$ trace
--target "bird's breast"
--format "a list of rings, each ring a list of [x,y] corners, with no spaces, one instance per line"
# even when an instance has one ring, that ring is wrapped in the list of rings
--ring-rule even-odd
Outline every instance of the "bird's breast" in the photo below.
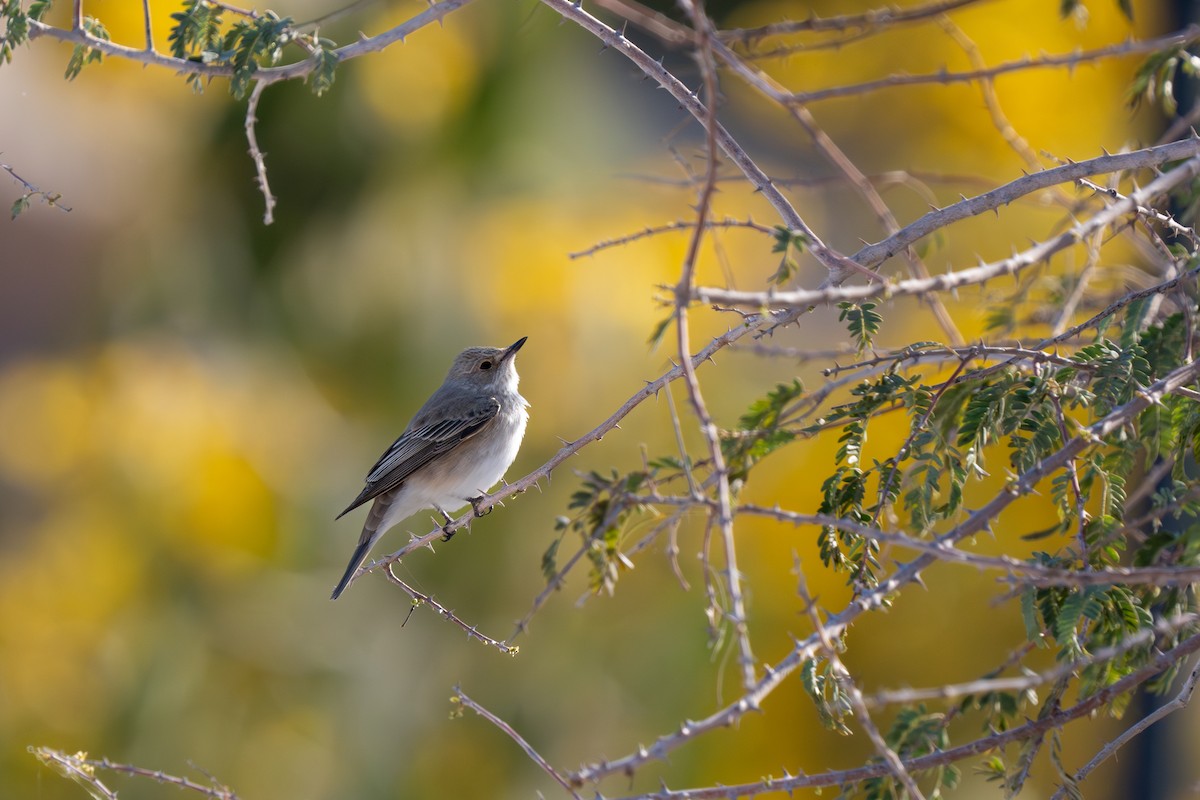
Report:
[[[501,410],[490,424],[443,456],[434,460],[406,480],[409,492],[427,498],[430,505],[435,505],[447,511],[453,511],[463,507],[469,499],[487,493],[505,474],[518,454],[529,416],[524,399],[517,395],[516,402],[503,402]]]

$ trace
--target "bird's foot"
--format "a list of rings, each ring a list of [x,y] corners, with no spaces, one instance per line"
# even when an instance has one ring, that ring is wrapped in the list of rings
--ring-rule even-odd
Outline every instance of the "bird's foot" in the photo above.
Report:
[[[485,500],[485,496],[481,495],[473,498],[468,498],[468,499],[472,506],[474,515],[476,517],[482,517],[491,513],[494,509],[494,505],[490,505],[485,509],[481,510],[480,504]]]
[[[453,536],[456,531],[450,529],[450,525],[454,522],[452,518],[443,508],[436,506],[434,507],[444,520],[444,524],[441,526],[442,534],[442,541],[445,542],[449,541]]]

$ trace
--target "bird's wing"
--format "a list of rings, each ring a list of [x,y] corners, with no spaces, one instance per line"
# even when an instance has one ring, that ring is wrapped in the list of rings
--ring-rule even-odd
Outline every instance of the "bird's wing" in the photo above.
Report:
[[[420,468],[479,432],[495,418],[500,408],[500,402],[494,397],[481,397],[472,404],[458,409],[451,415],[441,415],[424,419],[420,412],[411,425],[380,458],[367,476],[366,485],[360,494],[339,516],[394,488]]]

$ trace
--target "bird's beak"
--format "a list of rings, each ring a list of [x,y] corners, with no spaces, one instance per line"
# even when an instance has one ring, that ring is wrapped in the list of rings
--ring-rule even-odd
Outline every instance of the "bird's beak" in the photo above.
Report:
[[[503,360],[507,360],[513,357],[521,348],[527,340],[528,337],[522,337],[506,349],[502,357]]]

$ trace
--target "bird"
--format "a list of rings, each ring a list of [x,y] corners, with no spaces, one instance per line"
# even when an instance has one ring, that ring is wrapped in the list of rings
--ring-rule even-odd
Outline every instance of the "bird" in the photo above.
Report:
[[[455,359],[443,383],[420,408],[403,431],[366,476],[364,488],[336,520],[370,500],[374,500],[345,573],[330,596],[335,600],[342,594],[376,542],[392,526],[422,509],[434,508],[449,522],[449,514],[471,503],[478,513],[477,501],[502,478],[516,457],[528,422],[528,403],[518,392],[519,379],[514,358],[529,337],[523,337],[507,348],[473,347],[463,350]]]

